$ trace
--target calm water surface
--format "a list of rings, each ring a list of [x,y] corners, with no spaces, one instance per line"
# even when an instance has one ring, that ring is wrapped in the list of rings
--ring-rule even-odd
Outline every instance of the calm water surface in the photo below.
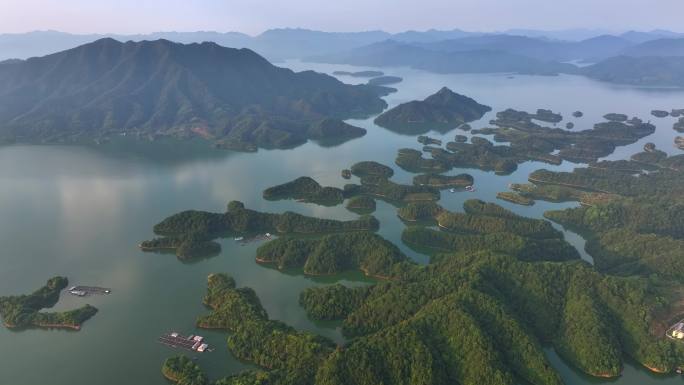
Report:
[[[371,119],[350,121],[369,130],[366,136],[329,149],[310,143],[292,150],[259,151],[255,154],[239,154],[167,142],[145,145],[116,143],[101,147],[51,146],[11,146],[0,148],[0,295],[29,293],[54,275],[66,275],[72,283],[107,286],[113,289],[111,296],[82,298],[63,296],[56,309],[67,309],[90,303],[101,311],[78,332],[35,330],[15,332],[0,327],[0,385],[75,385],[166,384],[159,371],[164,359],[179,352],[155,343],[157,336],[171,330],[205,335],[216,349],[212,353],[199,356],[199,362],[213,379],[250,367],[235,360],[226,349],[223,333],[195,330],[195,317],[208,311],[201,304],[208,273],[225,272],[233,276],[239,285],[254,288],[271,317],[343,342],[336,324],[311,322],[297,303],[299,293],[307,287],[338,282],[348,285],[365,285],[370,281],[357,273],[330,278],[309,278],[296,271],[284,273],[254,263],[256,244],[241,247],[231,240],[222,240],[223,251],[219,256],[189,264],[180,263],[174,256],[139,252],[137,242],[152,237],[152,226],[168,215],[188,208],[222,212],[229,200],[240,200],[253,209],[276,212],[288,210],[324,218],[351,219],[357,217],[342,207],[327,207],[291,202],[266,202],[261,199],[262,189],[308,174],[324,185],[343,186],[340,170],[359,160],[376,160],[392,166],[398,147],[420,148],[414,137],[398,135],[373,125]],[[445,85],[495,109],[472,127],[485,127],[495,112],[509,107],[533,111],[545,107],[561,113],[579,129],[589,128],[607,112],[622,112],[656,122],[658,132],[634,145],[618,149],[610,158],[621,158],[639,151],[648,140],[672,155],[678,152],[673,146],[672,118],[658,119],[649,116],[650,109],[684,108],[684,91],[640,89],[603,84],[575,76],[545,77],[490,75],[438,75],[398,68],[385,70],[386,74],[402,76],[406,81],[395,86],[399,91],[386,98],[390,105],[423,98]],[[452,174],[468,172],[475,176],[476,193],[443,193],[441,204],[452,210],[461,210],[462,201],[475,197],[490,201],[510,183],[524,182],[529,173],[539,168],[570,170],[577,165],[566,162],[557,167],[531,162],[523,164],[514,175],[500,176],[475,170],[451,170]],[[379,200],[376,216],[381,222],[380,234],[393,242],[419,263],[427,263],[427,256],[413,252],[402,244],[399,236],[404,226],[396,217],[396,208]],[[679,377],[655,376],[628,363],[621,378],[610,382],[622,385],[682,383]],[[568,384],[602,383],[571,370],[549,349],[549,356]],[[529,208],[498,201],[502,205],[526,216],[540,217],[545,210],[570,207],[574,204],[539,203]],[[360,68],[288,62],[291,69],[314,69],[324,72]],[[584,241],[574,233],[566,233],[566,238],[581,250],[585,259],[591,259],[583,250]],[[409,184],[413,175],[396,168],[394,180]],[[458,131],[431,135],[449,142]],[[568,119],[575,109],[585,112],[583,119]],[[358,78],[339,78],[345,82],[359,82]]]

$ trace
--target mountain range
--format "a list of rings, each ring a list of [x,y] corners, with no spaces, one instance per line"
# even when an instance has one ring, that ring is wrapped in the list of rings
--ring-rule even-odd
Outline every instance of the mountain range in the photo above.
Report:
[[[389,90],[379,86],[347,85],[330,76],[309,71],[296,73],[291,70],[277,67],[251,50],[226,48],[215,43],[183,44],[163,40],[122,43],[113,39],[106,38],[68,50],[38,58],[0,63],[0,138],[9,141],[77,141],[82,139],[105,138],[114,134],[133,134],[152,138],[163,135],[178,136],[200,136],[216,142],[220,146],[252,151],[258,147],[287,147],[303,143],[308,139],[327,140],[364,135],[364,130],[344,124],[339,119],[381,112],[387,106],[379,96]]]
[[[249,48],[273,61],[339,52],[391,39],[395,41],[409,43],[428,43],[440,41],[503,35],[523,37],[559,44],[577,42],[611,34],[608,30],[576,30],[544,31],[519,29],[493,33],[471,32],[458,29],[446,30],[408,31],[394,34],[382,31],[348,32],[325,32],[302,29],[284,28],[268,30],[256,36],[235,32],[198,31],[194,32],[158,32],[147,34],[124,35],[110,34],[72,34],[54,31],[39,31],[15,34],[0,34],[0,60],[16,58],[23,59],[30,57],[46,55],[68,49],[103,38],[108,37],[121,41],[136,41],[164,39],[185,44],[210,41],[226,47]],[[655,30],[646,32],[640,31],[631,31],[611,36],[632,44],[639,44],[650,40],[684,38],[684,34],[669,31]]]

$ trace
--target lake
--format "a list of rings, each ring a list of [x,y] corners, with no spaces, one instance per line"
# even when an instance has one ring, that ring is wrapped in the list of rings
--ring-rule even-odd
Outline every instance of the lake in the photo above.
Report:
[[[203,334],[216,349],[197,358],[212,380],[250,367],[234,359],[226,348],[224,333],[195,329],[195,317],[208,311],[201,303],[209,273],[224,272],[233,276],[239,286],[253,287],[272,318],[343,342],[337,324],[311,322],[298,304],[299,293],[307,287],[338,282],[348,285],[365,285],[372,281],[357,273],[325,278],[304,277],[299,271],[283,272],[254,263],[256,244],[241,246],[231,239],[222,240],[222,254],[186,265],[171,255],[140,252],[136,244],[153,236],[152,226],[170,214],[187,209],[223,211],[230,200],[242,200],[248,208],[273,212],[293,211],[322,218],[351,219],[357,217],[342,206],[326,207],[289,201],[267,202],[261,198],[262,189],[303,176],[311,176],[323,185],[342,187],[346,183],[339,171],[360,160],[374,160],[393,166],[397,148],[421,148],[414,136],[399,135],[374,125],[371,119],[348,121],[369,130],[367,136],[333,147],[323,147],[311,142],[292,150],[275,150],[246,154],[210,149],[200,143],[156,142],[148,145],[121,140],[103,146],[40,146],[18,145],[0,147],[0,295],[26,294],[43,285],[50,276],[66,275],[72,284],[112,287],[112,295],[81,298],[64,295],[55,309],[69,309],[89,303],[101,310],[79,332],[40,330],[11,331],[0,327],[0,384],[16,385],[167,384],[160,373],[162,362],[178,352],[155,342],[158,336],[169,331]],[[609,159],[623,158],[637,152],[649,141],[672,155],[680,151],[673,147],[673,118],[658,119],[649,115],[652,109],[684,108],[684,90],[648,89],[610,85],[575,76],[541,77],[497,74],[477,75],[439,75],[403,68],[385,69],[386,74],[404,77],[404,82],[394,85],[399,91],[385,98],[391,105],[428,96],[445,85],[494,109],[472,127],[483,128],[496,112],[510,107],[534,112],[538,108],[549,108],[575,123],[575,130],[591,128],[605,113],[616,112],[637,116],[658,126],[655,134],[632,145],[620,148]],[[512,175],[501,176],[476,170],[454,169],[449,174],[468,172],[475,177],[476,192],[443,193],[440,204],[451,210],[462,210],[463,201],[473,198],[494,201],[522,215],[540,217],[545,210],[574,206],[540,202],[528,208],[496,200],[495,193],[506,190],[509,183],[525,182],[529,173],[539,168],[570,170],[578,165],[566,162],[557,167],[528,161]],[[404,225],[396,216],[396,208],[380,200],[375,215],[381,223],[379,234],[400,246],[404,252],[419,263],[427,263],[428,258],[405,247],[399,238]],[[628,363],[621,378],[609,382],[621,385],[682,383],[680,377],[655,375]],[[549,350],[550,359],[568,384],[605,383],[577,373]],[[311,69],[323,72],[367,69],[347,66],[289,62],[281,64],[297,70]],[[413,175],[395,167],[394,181],[410,183]],[[566,238],[583,252],[584,241],[577,235],[566,231]],[[428,134],[448,142],[457,134],[469,134],[456,130],[443,134]],[[579,109],[585,116],[575,120],[570,114]],[[341,76],[342,81],[353,83],[364,80]]]

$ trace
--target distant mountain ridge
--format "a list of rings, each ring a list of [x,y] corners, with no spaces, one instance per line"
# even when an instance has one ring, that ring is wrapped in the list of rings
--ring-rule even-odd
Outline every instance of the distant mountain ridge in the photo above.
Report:
[[[226,47],[241,48],[249,48],[271,60],[279,60],[326,54],[347,50],[390,39],[407,43],[425,43],[481,36],[502,35],[524,36],[530,38],[549,41],[564,41],[570,43],[610,34],[604,30],[580,30],[544,31],[520,29],[497,32],[471,32],[458,29],[448,30],[408,31],[393,34],[382,31],[342,32],[325,32],[295,28],[270,29],[255,37],[239,32],[196,31],[192,32],[156,32],[148,34],[121,35],[117,34],[72,34],[55,31],[38,31],[15,34],[0,34],[0,60],[16,58],[23,59],[36,56],[42,56],[68,49],[106,37],[110,37],[120,41],[136,41],[164,39],[181,43],[198,43],[210,41]],[[664,38],[684,38],[684,34],[668,31],[657,30],[648,32],[630,31],[617,36],[634,44]]]
[[[336,64],[345,64],[382,67],[390,66],[405,66],[437,73],[492,73],[499,72],[506,73],[515,72],[519,73],[548,75],[562,72],[571,73],[575,71],[575,66],[552,61],[547,61],[521,55],[495,50],[477,49],[449,52],[425,48],[424,46],[399,42],[389,40],[337,54],[317,56],[305,59],[309,61]]]
[[[253,150],[257,147],[285,147],[302,143],[308,139],[329,139],[333,136],[346,137],[363,135],[358,129],[339,123],[330,122],[330,118],[344,118],[380,112],[387,104],[378,96],[387,90],[381,87],[363,85],[353,86],[344,84],[330,76],[309,71],[296,73],[273,65],[251,50],[227,48],[211,43],[185,45],[164,40],[123,43],[107,38],[72,49],[43,57],[0,64],[0,136],[6,140],[47,141],[73,140],[102,137],[116,133],[133,133],[146,136],[170,135],[178,137],[199,136],[215,141],[225,147]]]

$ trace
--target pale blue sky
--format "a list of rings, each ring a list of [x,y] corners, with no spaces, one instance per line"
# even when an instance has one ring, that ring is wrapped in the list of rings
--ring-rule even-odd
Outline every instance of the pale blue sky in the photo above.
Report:
[[[475,31],[491,31],[515,28],[550,29],[585,28],[602,28],[618,31],[633,29],[646,30],[658,28],[683,31],[684,0],[374,0],[290,0],[286,1],[266,0],[0,0],[0,33],[51,29],[79,33],[146,33],[156,31],[194,31],[199,30],[238,31],[255,35],[270,27],[299,27],[330,31],[353,31],[381,29],[394,32],[410,29],[445,29],[458,28]]]

